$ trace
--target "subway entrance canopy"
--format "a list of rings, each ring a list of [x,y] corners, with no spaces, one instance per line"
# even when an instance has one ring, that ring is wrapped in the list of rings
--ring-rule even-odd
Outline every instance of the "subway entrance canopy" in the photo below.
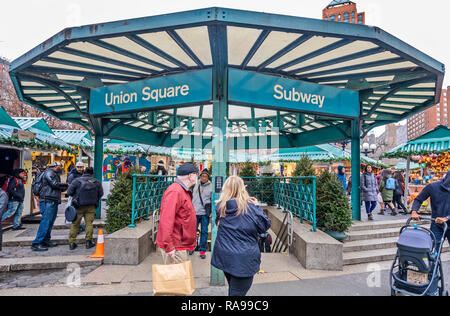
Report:
[[[213,176],[225,175],[229,149],[300,147],[352,139],[353,182],[359,184],[360,138],[376,127],[399,121],[438,103],[444,75],[444,65],[379,28],[352,24],[221,8],[208,8],[198,10],[69,28],[64,30],[14,61],[10,68],[10,74],[21,100],[53,116],[83,125],[95,135],[96,158],[102,156],[102,137],[159,146],[213,149]],[[354,189],[353,205],[355,218],[359,218],[359,191]],[[96,176],[101,178],[101,158],[96,163]]]

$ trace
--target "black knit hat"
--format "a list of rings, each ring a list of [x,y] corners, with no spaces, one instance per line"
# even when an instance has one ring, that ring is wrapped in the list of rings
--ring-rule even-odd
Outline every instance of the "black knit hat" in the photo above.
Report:
[[[189,175],[193,173],[199,173],[199,169],[192,164],[188,163],[186,163],[179,167],[177,172],[177,176],[184,176]]]

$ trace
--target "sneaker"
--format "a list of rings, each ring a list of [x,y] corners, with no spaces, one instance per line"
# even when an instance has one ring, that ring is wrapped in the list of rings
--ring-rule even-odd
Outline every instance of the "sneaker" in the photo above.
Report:
[[[396,211],[392,211],[391,215],[393,216],[397,216],[398,215]]]
[[[25,230],[27,229],[21,225],[22,226],[14,227],[13,229],[14,231]]]
[[[202,251],[201,253],[200,251],[200,258],[202,259],[206,259],[206,253]]]
[[[76,249],[77,248],[77,244],[73,243],[71,245],[70,243],[69,249],[72,251]]]
[[[96,246],[96,244],[94,242],[90,241],[86,241],[86,249],[90,249]]]
[[[373,221],[374,219],[372,214],[368,214],[368,219],[369,221]]]
[[[194,251],[190,251],[189,249],[188,253],[191,257],[194,253]]]
[[[385,215],[385,214],[384,210],[383,210],[379,212],[378,215]]]

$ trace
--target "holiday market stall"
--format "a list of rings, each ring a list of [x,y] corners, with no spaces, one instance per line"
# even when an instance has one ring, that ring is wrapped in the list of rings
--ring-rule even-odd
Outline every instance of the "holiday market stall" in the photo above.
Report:
[[[385,154],[384,157],[389,158],[402,158],[407,160],[406,167],[406,172],[407,186],[405,194],[405,198],[411,203],[427,184],[440,180],[448,171],[450,167],[450,129],[444,126],[438,126],[438,127],[420,137],[400,146]],[[419,163],[420,169],[411,171],[411,162]],[[425,202],[424,208],[428,208],[428,202]]]

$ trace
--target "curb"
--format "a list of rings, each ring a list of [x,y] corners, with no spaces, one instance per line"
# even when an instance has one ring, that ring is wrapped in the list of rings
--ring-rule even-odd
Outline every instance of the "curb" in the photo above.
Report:
[[[20,271],[41,270],[65,269],[71,264],[76,264],[81,267],[94,266],[99,266],[103,264],[103,259],[92,259],[87,256],[69,256],[63,257],[60,256],[56,257],[35,257],[4,259],[0,259],[0,272],[16,272]]]

